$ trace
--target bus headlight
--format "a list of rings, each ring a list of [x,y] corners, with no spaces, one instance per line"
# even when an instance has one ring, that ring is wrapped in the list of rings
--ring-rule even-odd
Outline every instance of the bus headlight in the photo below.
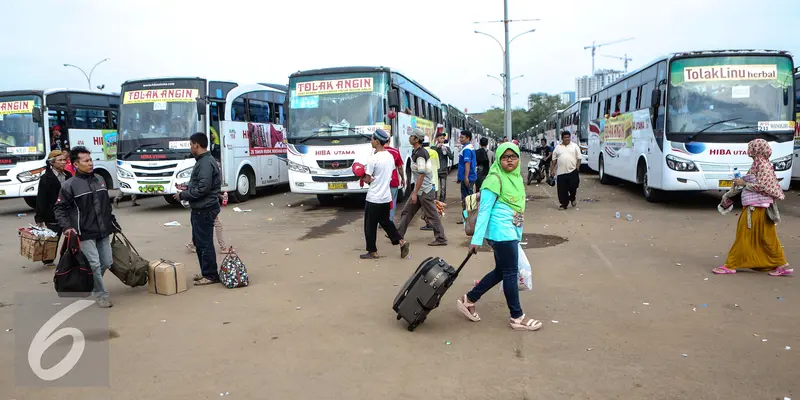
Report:
[[[666,158],[667,165],[670,169],[682,172],[699,171],[693,161],[671,155],[667,155]]]
[[[287,160],[287,165],[289,170],[291,171],[303,173],[310,173],[310,168],[292,161],[291,160]]]
[[[792,154],[785,156],[771,161],[776,172],[777,171],[784,171],[788,170],[792,168]]]
[[[118,166],[117,168],[117,172],[118,178],[127,179],[131,179],[135,178],[134,174],[131,172],[125,169]]]
[[[38,180],[46,170],[46,167],[36,169],[32,170],[23,172],[18,174],[17,178],[20,182],[24,183],[31,182]]]
[[[193,167],[189,167],[191,168],[187,168],[179,172],[178,173],[176,177],[178,179],[189,179],[193,170]]]

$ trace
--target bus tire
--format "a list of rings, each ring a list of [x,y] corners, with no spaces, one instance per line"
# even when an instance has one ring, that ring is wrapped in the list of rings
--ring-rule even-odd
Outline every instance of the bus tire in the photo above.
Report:
[[[648,181],[648,175],[646,164],[640,161],[639,167],[643,193],[645,200],[652,203],[657,203],[663,198],[662,193],[660,190],[650,187]]]
[[[321,206],[331,206],[333,203],[334,199],[334,195],[330,194],[319,194],[318,193],[317,198]]]
[[[165,201],[169,204],[173,206],[180,206],[181,204],[181,202],[173,197],[173,195],[164,195],[163,197]]]
[[[599,160],[599,165],[598,169],[599,173],[599,177],[600,183],[604,185],[608,185],[612,183],[611,177],[606,174],[605,171],[604,162],[604,158],[601,154]]]
[[[32,209],[36,209],[37,196],[26,196],[28,197],[23,197],[24,200],[27,205]]]
[[[109,190],[113,189],[114,184],[113,179],[110,174],[106,170],[102,169],[98,169],[97,171],[96,169],[96,174],[101,176],[103,179],[106,186],[107,190]]]
[[[252,171],[247,168],[243,168],[239,173],[236,180],[236,187],[234,193],[237,202],[244,202],[248,201],[254,190],[255,184],[255,179],[253,175]]]

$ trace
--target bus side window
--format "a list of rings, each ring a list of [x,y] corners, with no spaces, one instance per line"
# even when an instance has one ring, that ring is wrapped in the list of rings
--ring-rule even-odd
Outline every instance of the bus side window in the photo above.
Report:
[[[631,107],[630,108],[631,102],[631,91],[630,88],[627,92],[625,100],[625,110],[623,111],[627,112],[630,111]]]
[[[248,99],[249,107],[249,122],[262,123],[270,123],[270,104],[260,100]]]
[[[107,129],[111,129],[116,130],[118,125],[117,120],[117,111],[108,110],[104,113],[106,113],[106,124],[105,128]]]
[[[231,120],[234,121],[245,122],[246,120],[245,107],[245,103],[243,98],[238,98],[233,101],[231,111]]]

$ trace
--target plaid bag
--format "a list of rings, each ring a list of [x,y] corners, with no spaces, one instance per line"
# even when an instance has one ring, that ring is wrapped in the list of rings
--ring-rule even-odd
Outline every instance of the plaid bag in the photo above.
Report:
[[[231,247],[229,253],[222,262],[219,272],[219,276],[222,283],[228,288],[232,288],[245,287],[249,285],[249,277],[245,265]]]

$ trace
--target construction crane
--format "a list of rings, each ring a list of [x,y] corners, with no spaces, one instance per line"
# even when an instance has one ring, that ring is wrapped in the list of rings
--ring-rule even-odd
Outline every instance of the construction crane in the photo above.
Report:
[[[615,56],[611,55],[607,55],[601,54],[601,56],[611,58],[622,60],[624,61],[624,69],[627,74],[628,70],[628,65],[629,61],[632,61],[632,58],[629,58],[626,53],[623,57]]]
[[[615,44],[635,39],[632,37],[629,38],[623,39],[611,42],[601,44],[597,44],[593,41],[592,45],[584,47],[584,50],[588,49],[592,49],[591,55],[592,53],[592,75],[594,75],[595,69],[595,62],[596,48],[614,44]]]

